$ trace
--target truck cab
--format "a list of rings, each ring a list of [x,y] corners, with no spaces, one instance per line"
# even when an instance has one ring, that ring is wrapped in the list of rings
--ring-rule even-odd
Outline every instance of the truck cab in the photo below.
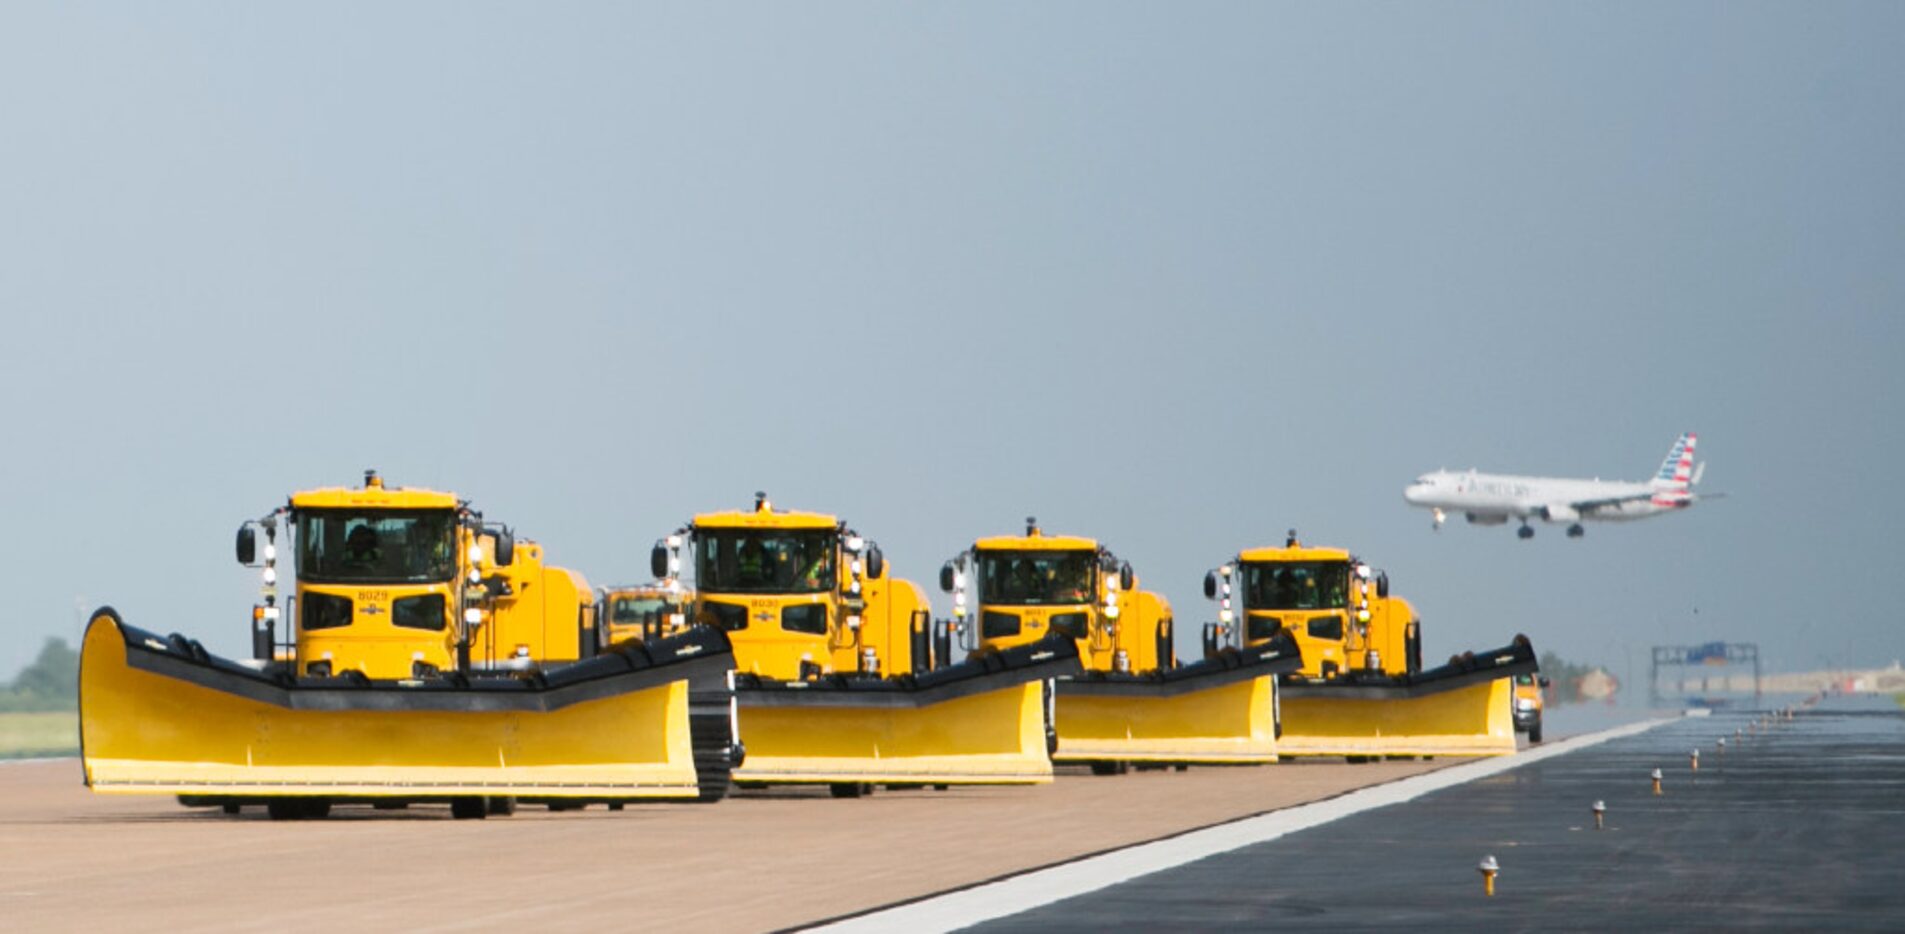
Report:
[[[688,626],[694,593],[675,579],[667,578],[646,584],[602,588],[597,612],[603,628],[601,637],[603,649],[634,642],[648,641],[679,632]]]
[[[1298,643],[1304,664],[1289,680],[1330,681],[1349,674],[1397,676],[1421,670],[1419,621],[1407,601],[1389,594],[1387,576],[1342,549],[1305,546],[1292,532],[1284,546],[1247,549],[1206,577],[1206,595],[1223,601],[1219,625],[1237,625],[1242,644],[1255,645],[1286,631]]]
[[[691,545],[694,576],[693,620],[724,631],[734,647],[737,672],[775,681],[809,680],[832,674],[879,677],[911,672],[926,663],[930,616],[922,591],[910,581],[891,578],[880,549],[830,514],[775,509],[765,495],[758,495],[753,509],[699,514],[684,528],[657,543],[652,562],[659,578],[680,571],[680,549]]]
[[[544,565],[540,546],[526,540],[519,548],[508,529],[483,526],[481,515],[449,492],[389,487],[374,471],[367,471],[363,487],[317,489],[293,494],[284,507],[239,529],[237,549],[241,564],[258,560],[257,530],[263,529],[264,601],[254,608],[254,654],[260,661],[289,665],[297,676],[406,680],[432,678],[449,671],[525,667],[550,661],[571,661],[593,654],[593,605],[586,582],[577,573]],[[276,536],[281,526],[291,533],[296,582],[289,640],[277,645]]]
[[[1175,666],[1170,605],[1161,595],[1140,589],[1133,570],[1093,538],[1044,534],[1034,520],[1028,519],[1025,535],[985,537],[941,568],[941,587],[954,595],[955,618],[964,617],[969,590],[977,604],[976,635],[971,648],[981,654],[1038,641],[1055,632],[1075,639],[1082,667],[1089,671],[1113,672],[1152,671]]]

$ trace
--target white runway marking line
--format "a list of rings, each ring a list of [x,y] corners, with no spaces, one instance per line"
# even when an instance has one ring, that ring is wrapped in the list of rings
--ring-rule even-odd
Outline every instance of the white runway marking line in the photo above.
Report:
[[[1654,728],[1673,720],[1664,717],[1558,741],[1510,756],[1475,761],[1350,792],[1331,799],[1296,806],[1017,875],[806,929],[834,934],[904,930],[912,934],[951,931],[1014,914],[1246,846],[1264,842],[1374,808],[1410,801],[1423,795]]]

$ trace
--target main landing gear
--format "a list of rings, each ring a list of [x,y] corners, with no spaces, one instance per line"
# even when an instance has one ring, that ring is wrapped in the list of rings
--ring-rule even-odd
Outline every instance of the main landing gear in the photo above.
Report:
[[[1579,523],[1575,523],[1568,528],[1566,533],[1569,538],[1581,538],[1585,531],[1583,526]]]
[[[1525,540],[1530,539],[1534,536],[1534,532],[1533,528],[1524,523],[1518,530],[1517,534],[1519,538]]]

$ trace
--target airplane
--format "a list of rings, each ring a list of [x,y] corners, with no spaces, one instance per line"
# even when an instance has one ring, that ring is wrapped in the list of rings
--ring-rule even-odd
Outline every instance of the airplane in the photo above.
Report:
[[[1654,478],[1646,483],[1519,476],[1440,470],[1417,478],[1402,494],[1409,504],[1433,510],[1433,526],[1437,531],[1450,513],[1464,515],[1472,525],[1500,525],[1515,517],[1521,522],[1517,537],[1528,539],[1535,535],[1527,520],[1534,517],[1550,523],[1568,522],[1567,537],[1578,538],[1584,534],[1583,520],[1614,521],[1633,520],[1685,509],[1701,498],[1716,498],[1724,494],[1696,494],[1692,488],[1699,485],[1706,463],[1693,464],[1697,435],[1689,431],[1679,436]]]

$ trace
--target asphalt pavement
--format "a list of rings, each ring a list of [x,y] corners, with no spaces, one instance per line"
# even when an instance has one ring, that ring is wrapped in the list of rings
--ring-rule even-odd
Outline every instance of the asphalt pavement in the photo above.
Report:
[[[1752,728],[1767,712],[1739,710],[1679,721],[1272,840],[1223,853],[980,925],[980,931],[1099,931],[1107,928],[1513,930],[1895,930],[1905,929],[1905,713],[1891,698],[1832,698],[1761,729]],[[1486,896],[1479,863],[1492,855],[1499,866],[1494,897]],[[1605,804],[1605,829],[1595,830],[1592,805]],[[1662,794],[1652,793],[1652,770],[1662,771]]]

